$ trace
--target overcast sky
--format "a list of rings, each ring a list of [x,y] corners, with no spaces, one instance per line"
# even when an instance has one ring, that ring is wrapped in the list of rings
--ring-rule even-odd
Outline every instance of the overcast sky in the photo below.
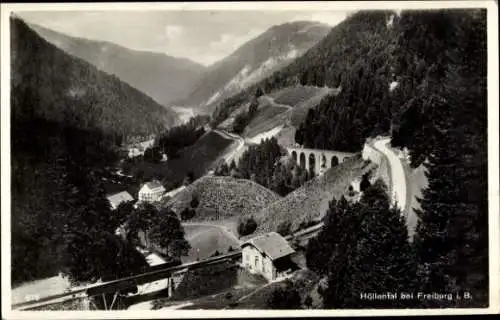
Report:
[[[185,57],[205,65],[209,65],[227,56],[244,43],[258,35],[274,25],[300,20],[308,20],[321,22],[333,26],[344,20],[348,12],[334,11],[184,11],[100,11],[40,11],[38,12],[20,12],[16,14],[26,21],[33,23],[70,35],[92,39],[109,41],[133,49],[161,52],[178,57]]]

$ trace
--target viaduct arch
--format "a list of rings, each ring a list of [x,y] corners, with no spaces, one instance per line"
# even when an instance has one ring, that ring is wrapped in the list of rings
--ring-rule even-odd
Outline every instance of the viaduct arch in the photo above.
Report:
[[[299,148],[287,147],[287,154],[291,156],[295,163],[304,168],[314,172],[316,174],[321,174],[328,169],[332,168],[341,163],[345,160],[355,155],[354,153],[341,152],[337,151],[316,149]]]

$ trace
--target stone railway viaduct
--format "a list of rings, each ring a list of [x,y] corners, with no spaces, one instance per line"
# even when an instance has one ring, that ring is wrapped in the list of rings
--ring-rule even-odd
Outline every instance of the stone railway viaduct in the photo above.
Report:
[[[346,159],[351,157],[355,155],[355,153],[351,153],[328,150],[301,148],[287,147],[287,154],[292,157],[295,162],[302,167],[314,172],[316,174],[321,174],[328,169],[333,167],[341,163]]]

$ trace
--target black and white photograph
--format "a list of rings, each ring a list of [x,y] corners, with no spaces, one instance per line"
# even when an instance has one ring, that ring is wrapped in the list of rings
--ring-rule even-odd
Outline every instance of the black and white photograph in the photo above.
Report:
[[[357,314],[442,312],[497,313],[500,303],[498,257],[499,234],[498,89],[498,10],[496,1],[455,1],[453,5],[432,1],[412,6],[404,2],[258,2],[106,4],[2,4],[2,288],[3,318],[51,318],[64,310],[66,319],[111,312],[133,318],[182,316],[184,311],[230,316],[290,315],[321,316],[344,310]]]

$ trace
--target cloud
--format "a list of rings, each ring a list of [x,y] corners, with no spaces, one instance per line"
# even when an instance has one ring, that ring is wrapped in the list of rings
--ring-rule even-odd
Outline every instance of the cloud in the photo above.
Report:
[[[133,49],[160,52],[179,57],[185,57],[208,65],[229,55],[246,42],[254,38],[272,26],[296,20],[313,20],[329,24],[333,26],[345,18],[347,12],[335,11],[265,11],[207,11],[159,11],[24,11],[19,14],[26,20],[69,35],[91,39],[109,41]]]
[[[331,11],[333,12],[315,12],[310,14],[308,18],[310,18],[307,20],[315,21],[327,24],[333,27],[345,19],[347,15],[347,12],[335,11]],[[301,17],[303,20],[306,15],[302,15]]]
[[[177,39],[183,34],[184,30],[185,29],[181,26],[177,25],[166,25],[164,29],[165,35],[167,39],[172,41],[173,40]]]
[[[251,29],[251,30],[243,34],[224,33],[219,36],[218,40],[214,41],[210,43],[210,47],[217,49],[221,49],[225,51],[233,50],[240,46],[246,42],[254,38],[258,35],[262,33],[264,30]]]

